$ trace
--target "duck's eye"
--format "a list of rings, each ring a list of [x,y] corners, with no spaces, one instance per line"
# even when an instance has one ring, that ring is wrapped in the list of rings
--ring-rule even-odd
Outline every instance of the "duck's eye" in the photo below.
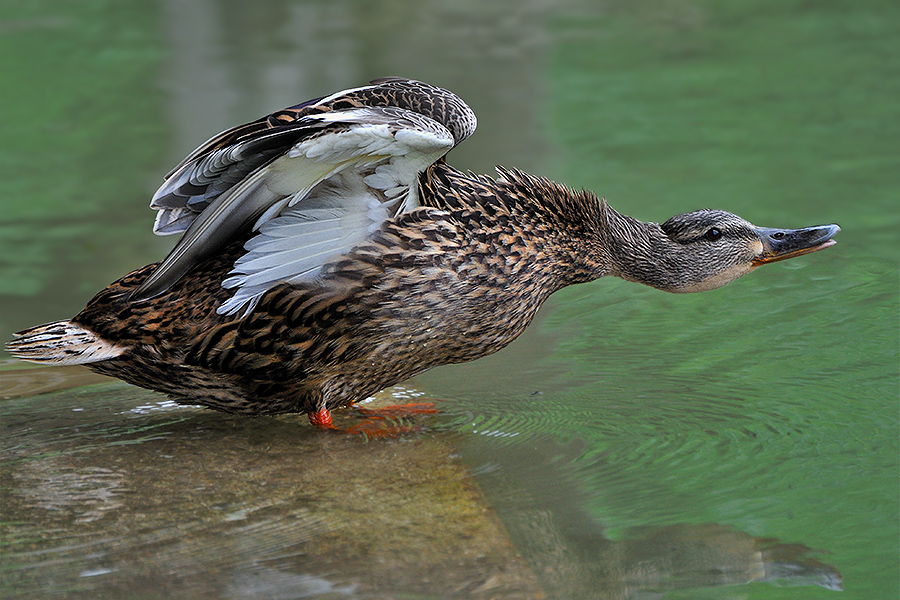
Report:
[[[711,228],[705,233],[705,238],[710,241],[715,241],[719,239],[722,235],[722,231],[717,228]]]

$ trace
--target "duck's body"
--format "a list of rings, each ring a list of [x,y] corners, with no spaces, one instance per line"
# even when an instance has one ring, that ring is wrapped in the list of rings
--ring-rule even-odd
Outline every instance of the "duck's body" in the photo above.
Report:
[[[220,283],[244,250],[245,238],[237,239],[217,255],[202,262],[163,294],[137,304],[127,299],[156,268],[153,264],[123,277],[98,294],[71,322],[129,350],[119,356],[87,365],[94,370],[173,395],[178,401],[248,414],[307,412],[349,404],[433,366],[472,360],[501,349],[523,331],[548,295],[566,285],[591,280],[606,273],[584,246],[590,242],[570,227],[591,209],[598,215],[599,201],[591,195],[570,196],[568,191],[547,181],[507,172],[501,181],[466,175],[439,161],[423,178],[423,199],[440,199],[441,206],[426,205],[384,224],[380,230],[310,282],[278,285],[265,294],[248,317],[237,318],[215,312],[232,295]],[[568,202],[561,208],[586,211],[563,216],[555,202]]]
[[[590,192],[579,192],[515,171],[499,170],[499,179],[463,173],[447,165],[440,157],[474,130],[474,116],[463,102],[448,92],[415,81],[391,79],[298,106],[215,137],[178,166],[155,197],[158,230],[186,231],[167,261],[141,268],[105,288],[73,319],[26,330],[9,347],[15,355],[38,362],[75,363],[172,396],[178,402],[252,415],[305,411],[320,425],[327,410],[348,405],[433,366],[472,360],[499,350],[522,333],[548,295],[566,286],[613,274],[670,291],[700,291],[720,286],[767,262],[826,247],[837,226],[796,230],[765,230],[723,211],[700,211],[674,217],[664,224],[644,223],[619,214]],[[371,131],[382,139],[375,151],[342,148],[347,132],[364,141]],[[326,145],[320,153],[308,151],[313,142]],[[375,98],[375,113],[360,113]]]

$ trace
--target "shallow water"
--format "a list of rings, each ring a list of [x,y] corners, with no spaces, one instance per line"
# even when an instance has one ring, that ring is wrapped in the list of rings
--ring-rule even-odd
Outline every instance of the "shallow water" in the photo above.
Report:
[[[0,151],[0,338],[26,326],[73,315],[105,283],[164,254],[174,240],[152,238],[146,202],[164,172],[196,144],[225,126],[383,74],[404,74],[447,86],[466,98],[479,115],[479,132],[451,155],[453,164],[485,173],[497,162],[593,189],[620,211],[654,222],[705,205],[731,210],[761,225],[794,227],[832,222],[842,225],[837,247],[767,267],[715,292],[677,297],[613,279],[570,288],[552,297],[529,330],[509,348],[482,361],[433,370],[404,386],[437,401],[441,411],[401,438],[370,440],[313,433],[299,417],[245,420],[170,403],[155,394],[113,382],[84,378],[86,371],[2,368],[2,595],[6,597],[458,598],[830,598],[895,598],[898,594],[898,410],[900,323],[898,108],[900,57],[894,48],[900,15],[893,3],[685,2],[612,3],[396,2],[377,8],[350,2],[172,2],[43,3],[9,9],[0,28],[3,147]]]

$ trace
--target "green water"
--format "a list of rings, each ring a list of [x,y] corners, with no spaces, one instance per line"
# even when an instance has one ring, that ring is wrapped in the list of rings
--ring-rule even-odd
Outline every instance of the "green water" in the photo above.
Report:
[[[462,95],[479,114],[479,131],[450,157],[453,164],[483,172],[499,162],[594,190],[621,211],[652,222],[705,206],[728,209],[760,225],[785,228],[839,222],[838,245],[818,254],[770,265],[716,292],[677,297],[613,279],[571,288],[553,296],[530,329],[508,349],[475,363],[438,369],[415,380],[414,387],[439,401],[442,413],[415,439],[381,442],[379,453],[414,443],[451,445],[546,592],[552,598],[831,598],[837,571],[843,576],[843,598],[896,598],[900,592],[898,529],[900,374],[900,145],[900,7],[890,2],[570,2],[558,8],[523,2],[189,2],[34,2],[0,7],[0,338],[29,325],[71,316],[107,282],[164,254],[173,240],[152,238],[147,200],[167,168],[210,134],[274,109],[387,74],[404,74],[449,87]],[[353,573],[317,572],[331,587],[279,577],[312,569],[283,536],[306,540],[321,527],[303,525],[325,497],[280,492],[276,500],[236,475],[240,464],[259,466],[258,440],[268,440],[284,460],[308,460],[292,453],[292,429],[282,420],[250,421],[160,404],[163,398],[114,383],[3,402],[2,597],[164,596],[191,589],[210,597],[430,597],[422,588],[351,587]],[[711,577],[723,564],[696,559],[681,567],[666,547],[720,559],[786,553],[766,575]],[[276,544],[259,522],[243,544],[208,509],[220,504],[236,511],[251,507],[285,525]],[[229,454],[225,464],[212,471],[210,498],[197,500],[190,487],[191,460],[206,447]],[[118,537],[131,541],[121,562],[79,561],[77,542],[113,553]],[[166,496],[186,504],[170,520],[134,498]],[[166,587],[157,594],[144,584],[164,572],[197,581],[195,588]],[[235,576],[224,592],[214,586],[223,569],[269,579],[262,587]],[[378,496],[377,504],[402,508],[416,492],[397,484],[395,497]],[[393,544],[383,558],[394,567],[421,555]],[[281,575],[258,569],[257,557],[279,555]],[[187,551],[150,552],[177,533]],[[370,455],[365,445],[350,446],[347,461]],[[302,449],[320,443],[298,424]],[[152,461],[169,489],[144,473]],[[207,548],[228,547],[224,564]],[[290,490],[290,475],[278,470],[279,484]],[[56,504],[33,490],[56,490]],[[166,563],[154,572],[150,555]],[[155,465],[163,453],[172,467]]]

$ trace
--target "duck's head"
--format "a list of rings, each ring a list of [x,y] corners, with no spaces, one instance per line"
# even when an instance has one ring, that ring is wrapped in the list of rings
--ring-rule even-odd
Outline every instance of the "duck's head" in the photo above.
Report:
[[[727,211],[706,209],[674,216],[661,225],[636,221],[605,206],[606,242],[613,274],[667,291],[681,293],[705,291],[717,288],[737,279],[764,264],[803,255],[834,245],[832,238],[841,228],[834,224],[795,229],[777,229],[757,226]]]

